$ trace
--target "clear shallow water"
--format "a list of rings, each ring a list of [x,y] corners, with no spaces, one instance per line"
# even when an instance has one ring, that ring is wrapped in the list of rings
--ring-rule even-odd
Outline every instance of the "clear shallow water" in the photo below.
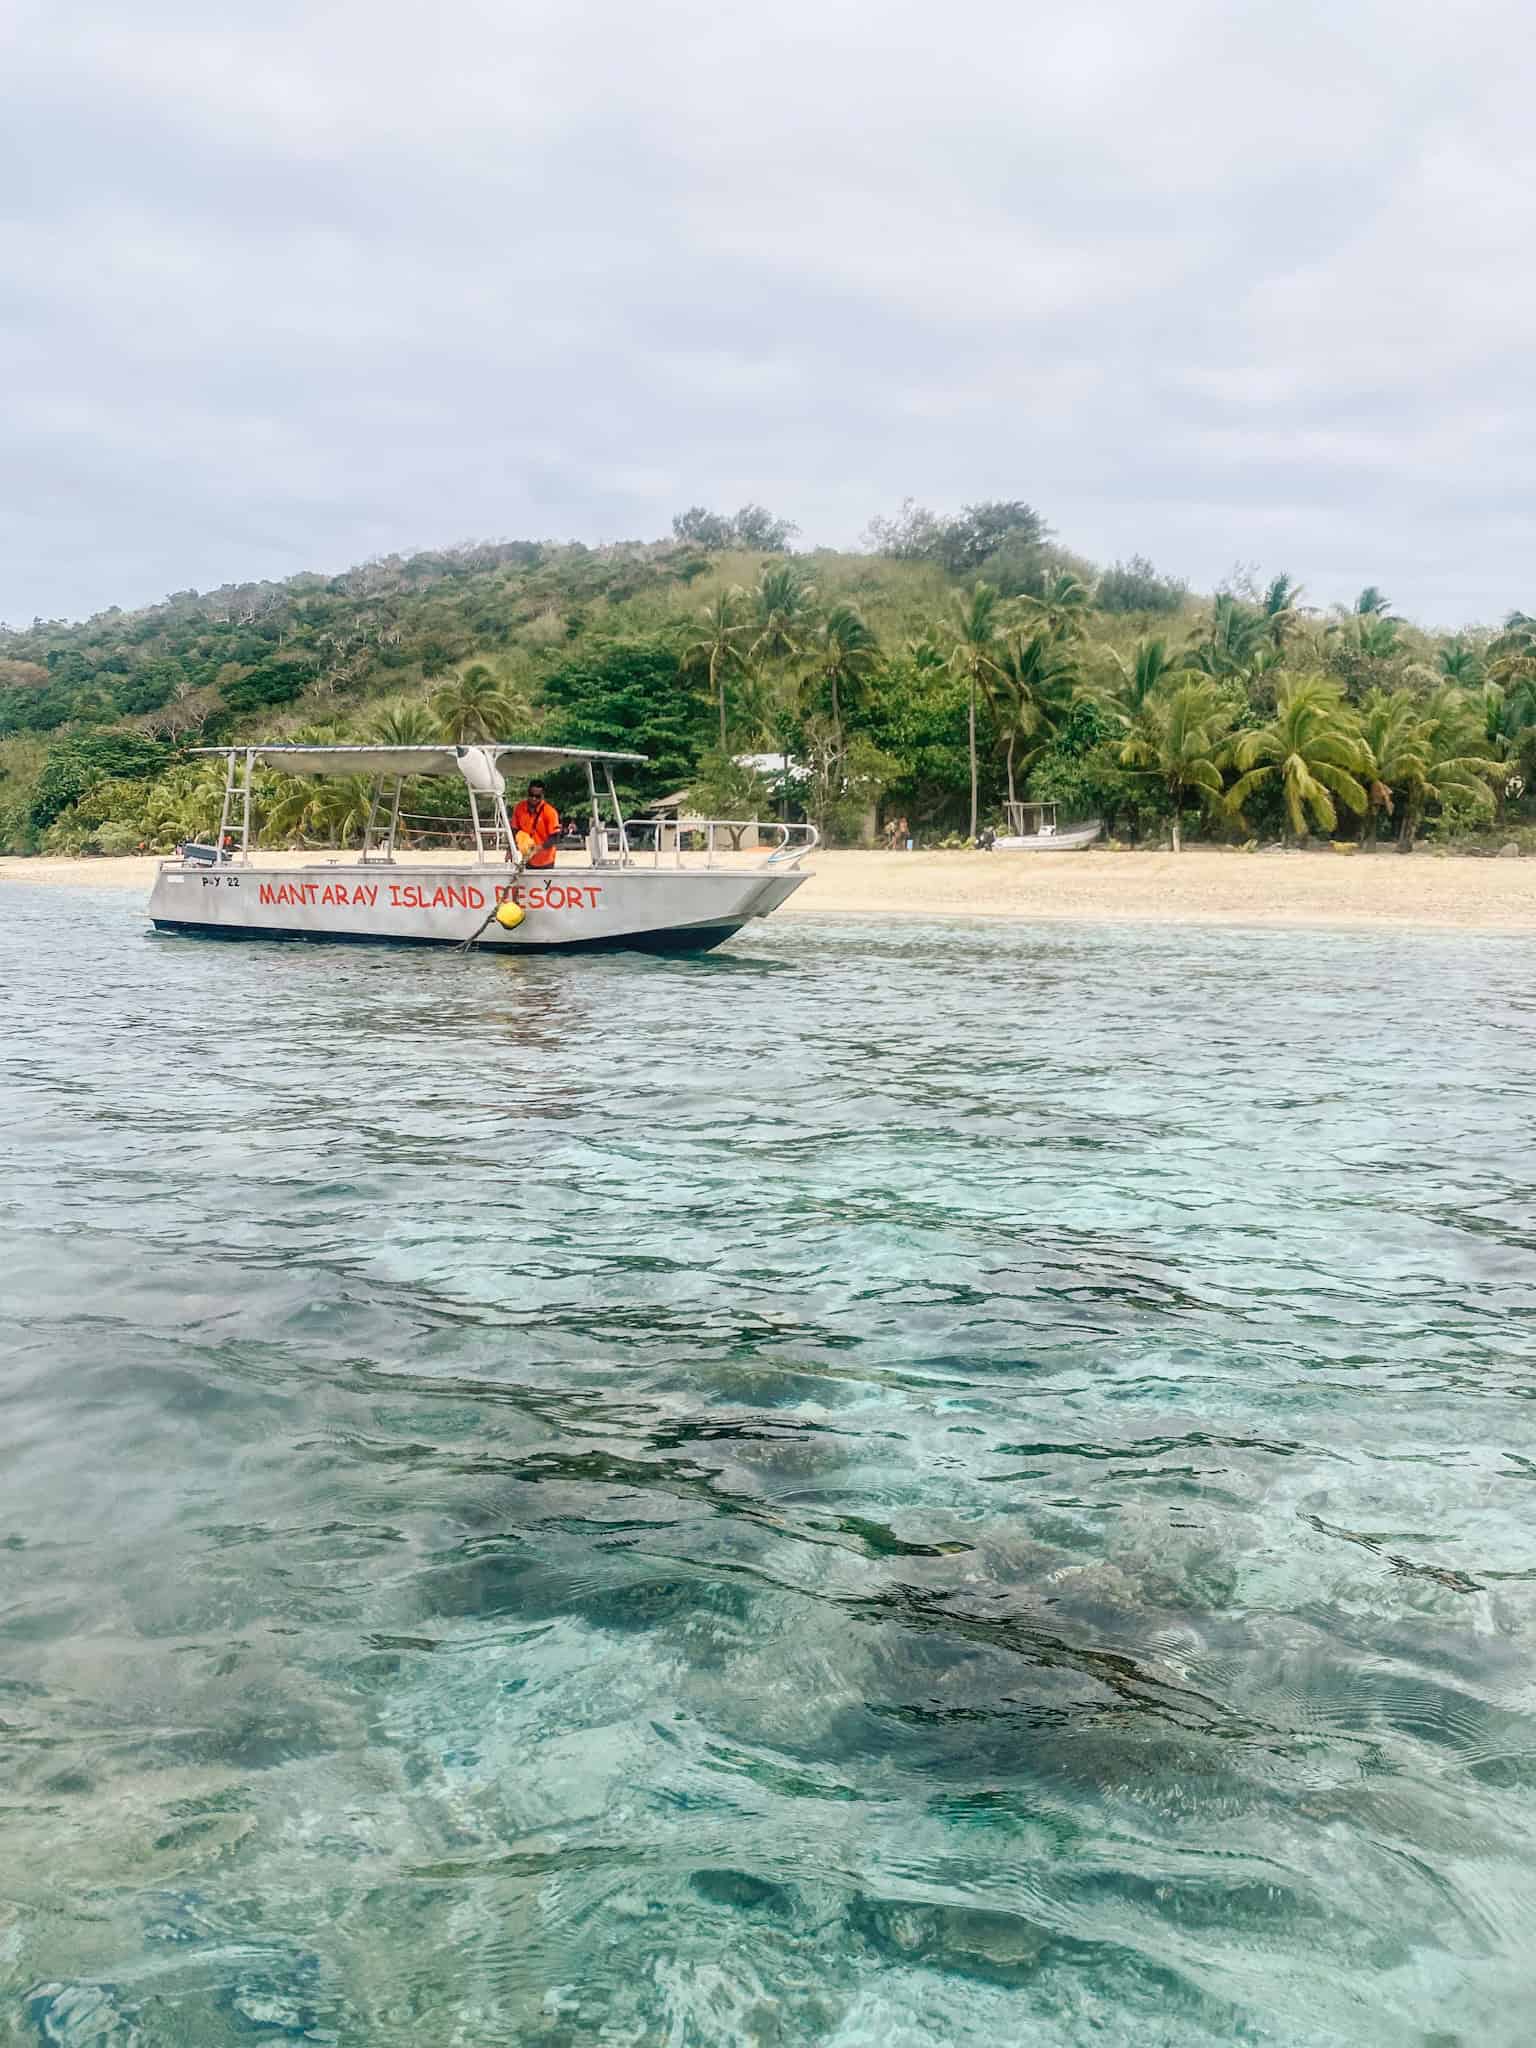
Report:
[[[1536,1965],[1536,1428],[1536,964],[1519,941],[777,921],[708,961],[495,959],[146,939],[137,902],[6,886],[0,909],[5,1175],[0,1220],[0,2040],[84,2048],[260,2042],[714,2044],[1500,2044],[1526,2040]]]

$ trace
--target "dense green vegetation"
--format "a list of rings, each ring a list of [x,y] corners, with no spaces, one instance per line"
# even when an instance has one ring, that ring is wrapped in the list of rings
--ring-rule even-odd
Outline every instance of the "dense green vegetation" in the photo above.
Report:
[[[1138,556],[1101,570],[1056,545],[1040,514],[1024,502],[981,503],[945,518],[910,503],[871,524],[864,553],[788,552],[795,529],[754,505],[728,517],[692,507],[665,541],[603,547],[507,543],[375,561],[341,575],[178,593],[154,608],[0,630],[0,851],[160,849],[214,826],[220,771],[189,749],[252,739],[530,738],[632,749],[650,757],[625,790],[640,801],[688,786],[703,809],[735,815],[792,802],[838,839],[860,837],[882,809],[933,843],[975,834],[1012,794],[1049,798],[1133,841],[1301,837],[1381,841],[1529,830],[1536,821],[1536,619],[1515,611],[1500,629],[1436,636],[1408,625],[1372,587],[1347,612],[1310,609],[1291,577],[1237,574],[1213,598],[1200,598]],[[359,784],[298,784],[274,774],[261,778],[257,818],[267,843],[355,837],[366,793]],[[798,777],[761,779],[741,761],[761,752],[792,757]],[[463,792],[443,784],[422,807],[457,814]]]

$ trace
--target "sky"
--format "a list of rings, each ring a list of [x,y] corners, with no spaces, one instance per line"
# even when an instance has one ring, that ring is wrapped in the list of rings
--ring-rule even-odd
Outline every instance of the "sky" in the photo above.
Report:
[[[1483,623],[1536,604],[1533,30],[1520,0],[1248,0],[952,0],[776,0],[750,7],[709,0],[133,0],[0,0],[0,619],[17,624],[476,538],[655,538],[680,508],[759,501],[802,528],[802,545],[846,546],[909,495],[940,510],[999,496],[1038,505],[1066,545],[1100,562],[1138,553],[1205,589],[1243,563],[1300,577],[1313,604],[1347,601],[1368,581],[1425,624]]]

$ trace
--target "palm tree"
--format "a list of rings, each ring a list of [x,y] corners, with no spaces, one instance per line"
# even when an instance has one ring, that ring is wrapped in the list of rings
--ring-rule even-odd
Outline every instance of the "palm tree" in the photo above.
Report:
[[[367,736],[372,743],[409,747],[441,744],[442,730],[424,704],[398,701],[381,708],[369,726]]]
[[[1488,757],[1479,700],[1447,683],[1432,693],[1419,706],[1427,757],[1426,773],[1412,784],[1400,831],[1400,844],[1410,850],[1428,802],[1443,802],[1448,795],[1459,794],[1482,801],[1489,798],[1508,772],[1504,764]]]
[[[1381,817],[1392,817],[1398,797],[1427,778],[1429,754],[1425,724],[1412,697],[1404,692],[1388,692],[1378,688],[1367,697],[1360,711],[1360,738],[1367,757],[1363,768],[1367,798],[1366,850],[1375,851]]]
[[[1268,643],[1268,619],[1225,591],[1216,597],[1210,626],[1204,638],[1185,652],[1178,665],[1218,679],[1245,676],[1259,650]]]
[[[477,661],[458,673],[432,700],[432,708],[449,738],[457,745],[504,738],[522,713],[491,667]]]
[[[1516,609],[1507,616],[1503,632],[1490,645],[1487,673],[1490,680],[1507,688],[1519,683],[1536,681],[1536,619]]]
[[[1242,677],[1251,699],[1257,702],[1272,701],[1272,688],[1263,680],[1284,667],[1286,658],[1282,647],[1274,641],[1260,645],[1255,650]]]
[[[978,689],[993,690],[1002,675],[997,589],[983,581],[976,582],[968,595],[954,594],[955,615],[950,625],[955,640],[949,663],[956,674],[966,677],[968,688],[968,738],[970,781],[970,836],[974,841],[978,830],[978,763],[976,739],[976,717]]]
[[[1075,700],[1078,666],[1073,652],[1047,627],[1034,634],[1010,640],[1000,677],[989,692],[995,714],[1004,731],[1008,801],[1015,802],[1015,753],[1019,739],[1036,741],[1021,764],[1027,768],[1049,742]]]
[[[1475,688],[1482,683],[1484,676],[1484,660],[1480,650],[1467,644],[1458,635],[1437,651],[1436,666],[1440,678],[1463,688]]]
[[[1286,684],[1279,692],[1275,718],[1268,726],[1239,735],[1233,751],[1239,777],[1227,795],[1228,808],[1237,815],[1253,791],[1279,780],[1291,828],[1297,837],[1305,837],[1310,823],[1331,832],[1337,824],[1336,799],[1357,815],[1368,809],[1368,795],[1359,778],[1369,769],[1369,757],[1336,686],[1321,677],[1304,677]]]
[[[1078,639],[1084,634],[1092,605],[1093,594],[1090,586],[1071,570],[1060,570],[1047,580],[1045,587],[1038,596],[1026,595],[1018,601],[1034,619],[1051,637],[1061,640]]]
[[[785,757],[783,800],[787,817],[789,758],[795,720],[791,689],[783,671],[802,654],[815,626],[814,589],[793,562],[785,561],[764,568],[752,595],[751,638],[747,653],[752,666],[750,695],[752,724],[766,736],[770,735]]]
[[[317,845],[346,845],[361,837],[373,808],[374,784],[372,777],[318,778],[283,775],[265,808],[264,837],[285,840],[295,837]]]
[[[811,684],[826,686],[834,744],[839,754],[844,753],[843,711],[879,660],[879,643],[856,606],[842,601],[831,608],[814,637]]]
[[[1358,652],[1367,659],[1388,660],[1399,651],[1398,634],[1399,620],[1383,611],[1367,611],[1358,614],[1353,622],[1354,636]]]
[[[327,843],[348,844],[362,837],[373,808],[375,789],[370,777],[358,776],[338,779],[325,779],[321,782],[318,805],[318,836]]]
[[[746,593],[736,586],[721,590],[699,614],[703,629],[701,637],[684,650],[681,664],[686,673],[703,674],[718,712],[719,752],[723,758],[728,754],[726,680],[729,673],[741,665],[745,637],[749,629],[743,615]]]
[[[142,815],[147,836],[162,843],[173,843],[183,839],[212,837],[221,813],[225,781],[224,762],[206,761],[198,764],[183,763],[148,786]]]
[[[765,567],[753,594],[755,636],[748,649],[754,662],[784,662],[800,655],[814,626],[814,587],[793,563],[788,561]]]
[[[1136,724],[1148,700],[1174,671],[1176,664],[1169,654],[1166,641],[1160,637],[1144,637],[1138,640],[1130,663],[1115,650],[1108,650],[1116,673],[1097,692],[1106,709],[1128,730]]]
[[[1485,684],[1482,694],[1485,736],[1491,752],[1497,752],[1509,767],[1517,766],[1521,777],[1528,777],[1536,760],[1536,677],[1514,681],[1507,689],[1493,682]]]
[[[1349,698],[1356,699],[1367,685],[1378,686],[1387,678],[1388,665],[1396,662],[1406,653],[1399,641],[1400,620],[1386,608],[1387,600],[1369,586],[1353,610],[1338,613],[1326,624],[1326,637],[1336,645],[1328,657],[1328,666],[1343,675]]]
[[[1270,580],[1261,602],[1261,610],[1267,631],[1276,645],[1280,647],[1300,622],[1302,589],[1287,573],[1282,572]]]
[[[1170,801],[1172,849],[1182,851],[1181,812],[1189,796],[1195,792],[1209,804],[1221,801],[1231,713],[1229,698],[1212,679],[1201,678],[1169,682],[1150,694],[1119,749],[1120,764],[1160,787]]]
[[[908,638],[903,644],[903,652],[915,671],[922,673],[932,673],[949,668],[950,654],[938,635],[930,626],[920,634]]]

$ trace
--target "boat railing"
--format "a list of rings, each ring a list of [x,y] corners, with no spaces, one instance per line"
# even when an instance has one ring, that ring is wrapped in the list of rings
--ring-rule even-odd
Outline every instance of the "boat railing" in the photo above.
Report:
[[[634,865],[715,867],[726,856],[752,852],[763,855],[763,839],[770,841],[762,867],[794,868],[819,844],[820,834],[810,823],[749,819],[688,819],[657,818],[626,819],[622,832],[612,827],[605,828],[605,855]],[[757,842],[747,847],[748,834]]]
[[[794,869],[821,843],[818,829],[809,823],[753,819],[641,818],[586,829],[577,840],[560,839],[556,853],[566,859],[583,847],[595,866],[703,868],[749,863],[763,869]],[[360,866],[389,867],[397,865],[397,849],[417,858],[436,850],[493,864],[509,856],[506,838],[498,823],[484,822],[476,845],[462,819],[401,813],[387,836],[376,841],[368,834],[360,851],[337,848],[324,861],[334,866],[343,850]],[[188,840],[162,865],[178,868],[250,863],[251,847]],[[324,848],[305,849],[321,858]]]

